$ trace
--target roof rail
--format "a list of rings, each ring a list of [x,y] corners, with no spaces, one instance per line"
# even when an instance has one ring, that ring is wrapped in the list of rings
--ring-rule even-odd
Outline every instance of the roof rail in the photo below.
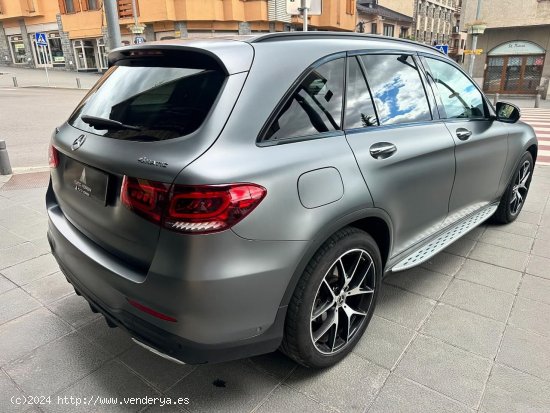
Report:
[[[278,32],[262,34],[249,40],[250,43],[257,43],[279,41],[300,40],[308,38],[323,39],[332,39],[351,38],[356,39],[389,41],[400,42],[414,45],[424,47],[433,51],[439,52],[439,50],[431,46],[411,40],[406,39],[389,37],[378,35],[349,32],[319,31],[309,31],[307,32]]]

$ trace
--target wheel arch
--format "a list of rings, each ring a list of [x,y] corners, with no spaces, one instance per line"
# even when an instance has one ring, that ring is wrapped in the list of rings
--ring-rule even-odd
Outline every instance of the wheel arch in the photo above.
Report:
[[[308,263],[323,244],[335,233],[341,229],[348,226],[357,228],[363,230],[373,237],[379,248],[381,253],[382,261],[384,268],[389,258],[393,241],[393,227],[392,222],[388,214],[383,210],[379,208],[368,208],[351,213],[336,221],[323,227],[312,240],[302,257],[293,274],[281,301],[281,306],[287,306],[293,294],[299,280]]]
[[[534,162],[536,162],[537,155],[538,151],[538,147],[536,144],[532,144],[525,150],[531,153]]]

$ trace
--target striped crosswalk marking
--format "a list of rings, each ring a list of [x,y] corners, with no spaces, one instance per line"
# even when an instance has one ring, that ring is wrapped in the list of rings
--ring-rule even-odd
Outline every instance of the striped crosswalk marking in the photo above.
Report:
[[[550,109],[532,108],[521,108],[521,120],[526,123],[530,124],[534,129],[538,139],[539,147],[537,158],[537,165],[550,165]]]

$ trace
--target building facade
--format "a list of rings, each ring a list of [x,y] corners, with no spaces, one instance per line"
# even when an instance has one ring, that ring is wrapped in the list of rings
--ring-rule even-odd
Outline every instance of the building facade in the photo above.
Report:
[[[0,64],[31,67],[48,67],[82,71],[104,71],[107,67],[108,39],[105,15],[102,0],[0,0]],[[302,17],[287,15],[285,0],[135,0],[138,24],[141,28],[140,40],[151,41],[167,39],[233,35],[260,32],[302,30]],[[322,15],[309,17],[310,30],[325,30],[354,31],[356,23],[355,0],[324,0]],[[136,35],[131,29],[134,23],[132,0],[117,0],[119,19],[123,46],[135,42]],[[47,46],[38,47],[35,40],[35,33],[46,33]]]
[[[449,44],[451,37],[451,27],[452,29],[455,10],[455,0],[414,0],[414,17],[415,25],[414,37],[417,41],[432,45],[439,44]]]
[[[519,8],[517,2],[511,0],[462,0],[461,24],[465,32],[474,21],[484,23],[487,27],[484,33],[478,36],[477,47],[483,52],[475,58],[472,75],[487,93],[498,93],[508,95],[534,95],[540,92],[545,98],[548,90],[548,79],[550,79],[550,0],[524,0]],[[468,67],[471,56],[466,56],[464,63]],[[470,47],[472,36],[468,35],[468,47]],[[478,1],[480,13],[477,19]]]
[[[411,35],[412,22],[413,22],[412,16],[409,16],[381,5],[378,0],[362,0],[357,5],[357,27],[356,31],[363,33],[376,34],[392,37],[409,38]]]

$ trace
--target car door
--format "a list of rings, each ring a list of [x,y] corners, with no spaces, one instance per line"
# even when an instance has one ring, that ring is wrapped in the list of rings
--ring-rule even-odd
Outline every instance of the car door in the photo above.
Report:
[[[449,204],[449,215],[445,224],[449,224],[495,200],[497,194],[502,173],[507,157],[507,133],[505,124],[490,119],[490,108],[478,88],[459,68],[449,61],[431,56],[423,56],[422,61],[437,99],[441,115],[455,142],[456,176]]]
[[[394,230],[393,256],[397,255],[440,229],[448,213],[448,203],[455,173],[454,142],[444,124],[433,120],[432,112],[435,108],[431,91],[427,92],[416,57],[407,53],[385,54],[374,53],[348,57],[348,77],[344,128],[349,143],[373,198],[375,206],[385,210],[391,217]]]

